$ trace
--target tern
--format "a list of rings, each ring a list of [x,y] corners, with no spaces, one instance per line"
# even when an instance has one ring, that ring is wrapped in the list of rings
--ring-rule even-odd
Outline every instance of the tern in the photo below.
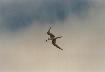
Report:
[[[48,38],[48,40],[52,40],[52,44],[56,47],[61,50],[64,50],[56,44],[56,40],[59,38],[62,38],[63,36],[58,37],[54,37],[56,36],[50,32],[51,28],[52,27],[50,27],[47,33],[48,36],[49,34],[50,38]],[[46,41],[47,43],[47,40]]]

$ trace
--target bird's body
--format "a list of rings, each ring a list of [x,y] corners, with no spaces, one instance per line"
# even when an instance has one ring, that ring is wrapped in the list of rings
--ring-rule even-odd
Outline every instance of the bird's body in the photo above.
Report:
[[[51,33],[50,32],[51,26],[47,33],[49,36],[50,34],[50,39],[52,39],[56,37]]]
[[[50,32],[51,28],[51,26],[47,33],[49,36],[50,34],[50,38],[48,38],[48,40],[52,40],[52,44],[58,48],[58,49],[63,50],[63,49],[59,47],[56,43],[56,39],[61,38],[63,36],[59,37],[56,37]],[[47,40],[46,41],[47,43]]]

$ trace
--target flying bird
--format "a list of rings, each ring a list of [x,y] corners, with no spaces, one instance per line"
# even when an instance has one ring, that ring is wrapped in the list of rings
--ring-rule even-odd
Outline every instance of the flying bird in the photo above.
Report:
[[[62,38],[64,36],[56,37],[50,32],[51,28],[52,27],[50,27],[47,33],[48,36],[49,34],[50,38],[48,38],[48,40],[52,40],[52,44],[56,47],[61,50],[64,50],[56,44],[56,40],[59,38]],[[47,40],[46,41],[47,43]]]

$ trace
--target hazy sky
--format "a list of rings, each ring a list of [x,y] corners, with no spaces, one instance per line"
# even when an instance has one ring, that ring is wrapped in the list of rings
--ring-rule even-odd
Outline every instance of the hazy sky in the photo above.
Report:
[[[105,72],[105,52],[104,54],[105,48],[105,27],[104,29],[105,23],[104,25],[105,19],[105,1],[103,0],[17,0],[0,0],[0,71],[5,72],[57,72]],[[63,38],[57,40],[57,44],[65,50],[61,51],[52,45],[50,41],[46,43],[45,41],[48,37],[46,33],[49,28],[49,23],[51,24],[55,24],[52,29],[51,32],[52,32],[57,36],[63,36]]]

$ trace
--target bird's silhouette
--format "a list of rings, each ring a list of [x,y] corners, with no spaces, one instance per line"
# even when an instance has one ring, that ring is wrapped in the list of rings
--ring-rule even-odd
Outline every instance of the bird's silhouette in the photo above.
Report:
[[[50,32],[51,28],[52,27],[50,27],[47,33],[48,36],[49,34],[50,38],[48,38],[48,40],[52,40],[52,44],[58,48],[58,49],[63,50],[63,49],[56,44],[56,39],[61,38],[62,38],[62,36],[58,37],[56,37]],[[47,43],[47,40],[46,41]]]

